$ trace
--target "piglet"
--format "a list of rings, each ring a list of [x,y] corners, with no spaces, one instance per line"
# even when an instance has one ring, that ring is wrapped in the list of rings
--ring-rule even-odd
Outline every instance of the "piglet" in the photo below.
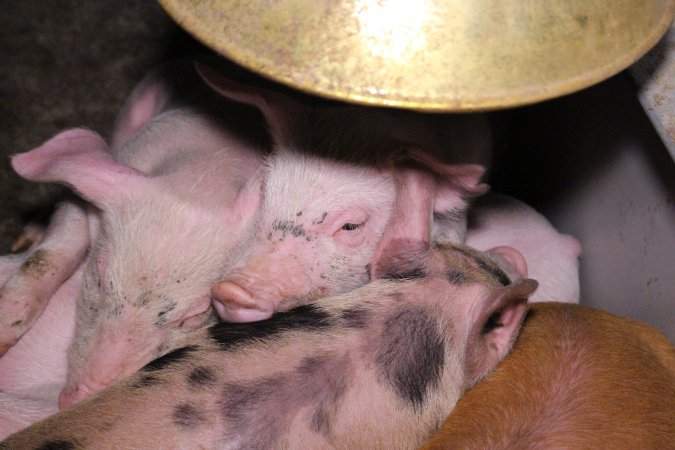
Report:
[[[341,296],[320,299],[254,324],[217,324],[197,335],[189,344],[153,361],[134,376],[73,407],[15,434],[1,445],[15,450],[38,448],[345,448],[414,448],[431,435],[465,390],[489,374],[509,351],[527,307],[527,299],[538,283],[523,278],[511,282],[493,259],[466,246],[441,246],[402,265],[396,260],[383,262],[382,279]],[[520,258],[515,251],[506,256]]]
[[[425,450],[458,449],[476,450],[491,449],[672,449],[675,441],[675,348],[661,333],[642,323],[583,306],[557,303],[541,303],[532,305],[513,350],[493,374],[468,392],[459,402],[439,431],[421,448]]]
[[[523,255],[527,265],[528,274],[539,282],[539,288],[530,298],[530,302],[549,301],[556,301],[568,303],[579,303],[579,258],[581,251],[581,245],[574,237],[558,232],[546,218],[532,207],[517,199],[501,194],[491,192],[477,199],[468,211],[468,227],[465,244],[484,251],[499,246],[507,246],[516,249]]]
[[[255,106],[263,113],[272,135],[275,149],[265,165],[263,200],[256,234],[245,255],[212,291],[218,313],[227,321],[240,322],[267,319],[276,311],[284,311],[315,298],[342,293],[362,285],[380,273],[380,261],[395,258],[403,260],[441,239],[460,243],[465,237],[467,200],[484,192],[487,187],[480,182],[489,157],[485,136],[489,134],[481,116],[451,117],[438,124],[436,118],[342,106],[309,106],[277,92],[238,86],[203,65],[199,70],[212,87],[226,97]],[[450,130],[462,130],[451,136]]]
[[[62,207],[63,212],[55,218],[42,242],[1,288],[0,311],[0,347],[8,348],[27,330],[59,286],[84,263],[77,304],[75,335],[68,355],[68,378],[59,402],[63,408],[133,372],[151,360],[173,348],[192,331],[215,321],[209,293],[210,286],[226,272],[245,243],[259,205],[260,179],[257,175],[265,149],[263,124],[257,112],[214,95],[195,72],[192,61],[172,64],[151,74],[134,90],[120,115],[110,148],[98,134],[86,129],[66,130],[32,151],[14,156],[12,165],[21,176],[35,181],[65,183],[96,207],[84,207],[73,202]]]

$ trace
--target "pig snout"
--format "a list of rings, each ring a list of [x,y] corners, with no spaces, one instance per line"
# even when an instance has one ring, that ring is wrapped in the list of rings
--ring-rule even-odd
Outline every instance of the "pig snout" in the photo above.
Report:
[[[81,354],[75,359],[71,353],[69,363],[71,368],[67,382],[59,397],[59,408],[67,408],[121,380],[131,375],[150,361],[158,356],[157,351],[161,342],[161,337],[130,331],[125,333],[119,330],[115,332],[108,331],[102,333],[92,340],[93,344],[88,349],[86,354]]]
[[[135,365],[121,365],[109,360],[96,360],[93,367],[73,382],[69,382],[59,395],[59,408],[64,409],[74,405],[120,380],[134,373],[136,368]]]
[[[213,296],[217,299],[213,302],[218,315],[224,320],[231,322],[250,322],[262,320],[269,318],[273,313],[275,309],[275,305],[273,301],[256,301],[252,295],[242,286],[233,281],[226,280],[221,282],[213,288]]]
[[[248,261],[244,267],[235,270],[225,279],[212,287],[211,291],[214,307],[221,318],[226,321],[233,322],[249,322],[267,319],[276,311],[287,310],[294,306],[307,296],[312,287],[312,283],[303,266],[293,260],[282,260],[275,264],[265,263],[256,258],[252,261]]]

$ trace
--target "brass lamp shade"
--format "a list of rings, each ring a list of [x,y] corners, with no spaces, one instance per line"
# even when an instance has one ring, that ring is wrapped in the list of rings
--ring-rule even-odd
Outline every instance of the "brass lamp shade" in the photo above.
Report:
[[[603,80],[625,68],[651,48],[666,31],[675,14],[675,0],[158,0],[167,12],[183,27],[208,46],[237,63],[272,79],[313,94],[355,103],[406,108],[425,111],[468,111],[497,109],[532,103],[575,91]]]

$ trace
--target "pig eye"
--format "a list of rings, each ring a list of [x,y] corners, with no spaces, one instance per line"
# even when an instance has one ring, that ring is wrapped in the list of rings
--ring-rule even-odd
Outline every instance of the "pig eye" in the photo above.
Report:
[[[364,224],[362,223],[358,224],[352,223],[346,223],[340,228],[343,230],[347,231],[351,231],[355,230],[359,228]]]

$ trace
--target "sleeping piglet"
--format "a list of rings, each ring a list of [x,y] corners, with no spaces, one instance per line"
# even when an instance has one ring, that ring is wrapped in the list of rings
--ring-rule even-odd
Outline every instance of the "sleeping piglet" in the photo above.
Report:
[[[261,182],[265,204],[255,245],[271,243],[270,233],[302,241],[307,251],[288,255],[275,272],[265,273],[263,279],[271,286],[283,284],[284,304],[264,304],[263,317],[315,297],[343,292],[368,282],[381,257],[393,257],[378,250],[388,242],[407,240],[395,251],[402,254],[428,246],[433,210],[449,225],[443,228],[458,241],[463,237],[465,199],[484,190],[479,181],[484,170],[479,165],[438,162],[434,154],[420,149],[448,150],[451,158],[487,159],[486,129],[482,117],[464,118],[437,123],[438,118],[340,107],[329,108],[296,101],[287,96],[236,84],[207,67],[201,66],[202,77],[233,101],[256,106],[264,114],[276,146],[260,171],[261,155],[231,129],[235,105],[208,93],[199,98],[215,102],[220,110],[197,110],[166,102],[165,75],[150,77],[132,94],[112,142],[118,162],[111,157],[100,138],[85,130],[71,130],[13,161],[18,172],[31,179],[70,183],[85,197],[99,205],[101,211],[89,212],[89,227],[102,229],[92,233],[92,247],[85,272],[75,340],[71,350],[68,381],[60,402],[64,407],[133,372],[151,359],[176,347],[185,334],[209,320],[209,284],[226,275],[247,243],[247,230],[257,211]],[[379,167],[348,162],[346,156],[362,152],[386,158]],[[225,318],[241,320],[260,319],[248,303]],[[392,143],[405,143],[405,149],[391,153]],[[250,108],[240,121],[255,122]],[[303,230],[287,218],[308,221]],[[38,254],[48,243],[61,241],[47,238],[37,249]],[[44,290],[44,284],[30,284]],[[190,85],[203,85],[198,79]]]
[[[264,115],[272,135],[275,148],[265,164],[263,198],[256,234],[246,254],[212,291],[216,309],[224,320],[236,322],[260,320],[313,299],[345,292],[362,285],[380,274],[379,261],[395,258],[403,260],[438,240],[462,242],[465,234],[468,200],[487,189],[480,181],[485,167],[489,158],[484,117],[476,116],[435,117],[333,105],[322,108],[312,108],[280,93],[234,85],[205,66],[199,70],[213,88],[228,98],[256,106]]]
[[[463,246],[443,245],[403,262],[394,260],[381,261],[382,279],[337,297],[319,299],[256,324],[217,324],[196,335],[190,343],[148,364],[140,372],[92,397],[12,436],[0,445],[17,450],[39,448],[267,448],[415,448],[432,434],[467,389],[489,374],[509,351],[527,308],[527,298],[537,286],[536,281],[520,278],[511,282],[502,268],[490,256]],[[502,263],[520,257],[515,251],[503,253]],[[516,261],[508,272],[523,266]]]
[[[99,135],[87,129],[71,129],[61,133],[34,150],[14,156],[12,165],[21,176],[35,181],[66,183],[97,207],[92,209],[75,202],[65,202],[52,222],[44,239],[0,288],[0,345],[7,349],[35,321],[48,299],[69,276],[83,265],[74,339],[69,351],[67,384],[59,403],[65,407],[138,369],[151,360],[175,347],[188,333],[213,321],[209,288],[228,268],[245,242],[259,206],[260,180],[256,175],[262,160],[264,144],[255,137],[265,135],[258,112],[227,101],[213,94],[197,75],[191,61],[170,65],[149,75],[132,93],[119,118],[110,148]]]

